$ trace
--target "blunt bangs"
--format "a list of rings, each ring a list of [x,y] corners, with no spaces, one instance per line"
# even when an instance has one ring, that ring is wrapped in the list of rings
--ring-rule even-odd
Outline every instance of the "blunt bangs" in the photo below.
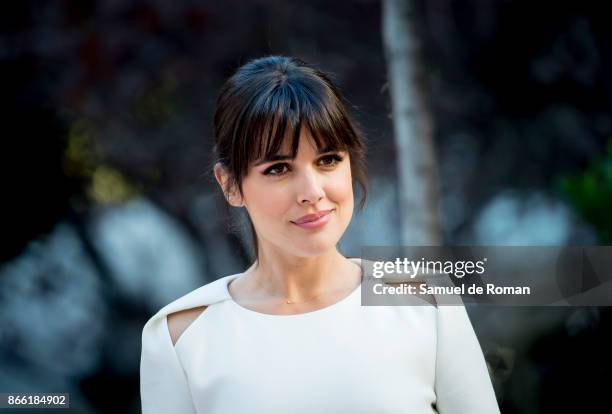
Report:
[[[234,125],[233,141],[240,150],[236,160],[235,171],[240,178],[245,177],[248,173],[250,166],[257,161],[278,153],[287,138],[291,137],[291,157],[295,159],[298,149],[300,132],[304,127],[309,132],[318,150],[339,151],[361,146],[360,140],[349,122],[332,85],[313,81],[299,74],[287,74],[279,71],[270,73],[269,79],[247,84],[246,94],[253,98],[245,100],[239,116]]]

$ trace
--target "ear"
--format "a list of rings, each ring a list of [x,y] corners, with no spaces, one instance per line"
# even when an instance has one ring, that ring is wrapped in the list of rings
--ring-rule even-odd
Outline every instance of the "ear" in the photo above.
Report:
[[[238,190],[235,185],[230,185],[229,175],[224,168],[221,163],[217,162],[214,167],[214,175],[218,183],[222,190],[225,197],[229,204],[235,207],[240,207],[244,206],[243,200]]]

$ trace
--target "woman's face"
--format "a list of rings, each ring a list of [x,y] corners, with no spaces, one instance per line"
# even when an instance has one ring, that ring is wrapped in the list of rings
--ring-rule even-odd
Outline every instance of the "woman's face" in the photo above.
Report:
[[[274,160],[259,160],[252,166],[243,181],[243,196],[241,200],[248,212],[257,233],[260,252],[281,251],[301,257],[310,257],[320,255],[335,247],[348,226],[352,216],[354,204],[349,153],[345,151],[318,152],[310,135],[306,128],[302,128],[296,159],[290,159],[290,140],[286,139],[281,149]],[[313,214],[324,216],[312,222],[316,217],[304,217]]]

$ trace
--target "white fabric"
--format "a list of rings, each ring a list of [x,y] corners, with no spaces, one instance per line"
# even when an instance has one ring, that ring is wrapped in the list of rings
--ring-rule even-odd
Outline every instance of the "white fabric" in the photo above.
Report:
[[[304,413],[436,413],[495,414],[499,411],[482,353],[464,306],[360,306],[360,287],[334,305],[312,312],[295,315],[267,315],[244,308],[231,299],[227,284],[240,275],[230,275],[199,288],[164,307],[148,321],[143,330],[141,366],[142,414],[165,413],[181,414]],[[209,306],[185,331],[173,347],[165,317],[170,313],[204,305]]]

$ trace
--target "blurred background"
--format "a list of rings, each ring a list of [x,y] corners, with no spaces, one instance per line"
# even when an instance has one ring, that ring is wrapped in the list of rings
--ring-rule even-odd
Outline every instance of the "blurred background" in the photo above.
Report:
[[[2,241],[0,269],[0,392],[70,392],[72,413],[140,412],[138,381],[141,330],[146,320],[166,303],[205,283],[246,268],[252,258],[240,213],[227,212],[211,175],[212,119],[216,95],[224,80],[249,59],[270,54],[296,55],[332,74],[343,92],[353,116],[367,135],[370,191],[364,212],[356,214],[339,247],[346,256],[359,256],[362,245],[392,245],[407,241],[410,219],[420,213],[402,208],[406,189],[401,176],[422,148],[405,155],[396,150],[394,99],[403,90],[392,77],[389,41],[410,44],[411,92],[419,101],[419,115],[435,171],[430,171],[439,191],[430,209],[418,209],[437,219],[437,240],[445,244],[535,245],[609,245],[612,238],[612,30],[600,1],[410,0],[406,13],[394,15],[411,29],[385,37],[384,2],[371,0],[298,1],[60,1],[4,2],[0,16],[0,56],[2,103]],[[610,379],[611,317],[609,308],[567,308],[469,308],[470,315],[486,356],[502,413],[605,412]]]

